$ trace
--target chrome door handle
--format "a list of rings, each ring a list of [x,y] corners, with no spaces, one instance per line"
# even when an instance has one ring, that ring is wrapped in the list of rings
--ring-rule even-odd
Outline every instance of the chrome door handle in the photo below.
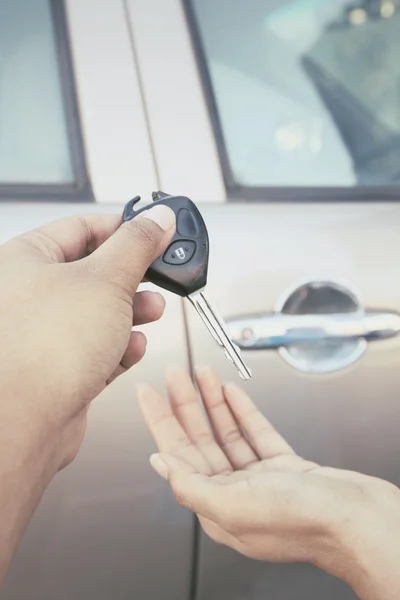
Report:
[[[400,314],[388,312],[371,312],[357,311],[352,313],[313,315],[294,315],[279,313],[273,313],[241,317],[226,320],[231,339],[243,350],[256,350],[286,348],[295,345],[335,341],[339,343],[356,340],[371,341],[390,338],[396,336],[400,333]]]

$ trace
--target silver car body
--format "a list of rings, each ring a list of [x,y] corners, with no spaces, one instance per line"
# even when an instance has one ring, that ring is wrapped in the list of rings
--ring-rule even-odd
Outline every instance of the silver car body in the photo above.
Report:
[[[309,201],[302,190],[287,199],[256,198],[244,191],[231,197],[219,155],[219,144],[204,90],[189,19],[180,0],[64,0],[87,173],[95,203],[21,201],[13,199],[0,203],[0,242],[47,221],[75,213],[121,212],[125,202],[138,193],[147,202],[153,189],[186,194],[198,203],[209,229],[211,250],[208,292],[225,319],[247,323],[255,315],[278,318],[293,291],[301,290],[293,300],[301,302],[304,282],[312,282],[311,290],[317,290],[315,312],[330,319],[338,312],[346,312],[346,300],[358,302],[357,310],[400,314],[400,207],[389,193],[368,188],[341,202],[326,187],[319,201]],[[166,316],[158,323],[143,327],[149,341],[145,360],[109,388],[92,406],[87,437],[78,459],[52,482],[23,540],[3,590],[4,600],[136,599],[169,600],[354,599],[354,595],[344,584],[310,567],[299,565],[273,565],[253,562],[210,541],[200,532],[194,516],[177,505],[166,485],[151,470],[147,459],[155,448],[141,418],[135,396],[135,382],[147,381],[164,391],[164,370],[169,364],[191,367],[207,363],[220,371],[222,379],[237,379],[236,373],[188,303],[167,293]],[[400,344],[396,335],[357,346],[357,340],[333,339],[333,346],[322,346],[316,356],[312,346],[291,344],[288,355],[278,349],[248,348],[243,355],[254,373],[251,381],[244,384],[258,405],[302,456],[332,466],[357,470],[400,483],[400,401]],[[318,305],[318,289],[334,291],[333,305]],[[351,360],[351,344],[356,344],[357,360]],[[343,164],[343,182],[349,167]]]

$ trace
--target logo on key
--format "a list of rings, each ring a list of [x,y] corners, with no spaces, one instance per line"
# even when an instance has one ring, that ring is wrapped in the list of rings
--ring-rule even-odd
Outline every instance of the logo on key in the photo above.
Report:
[[[186,254],[182,246],[175,251],[178,258],[182,260],[184,260],[186,258]]]

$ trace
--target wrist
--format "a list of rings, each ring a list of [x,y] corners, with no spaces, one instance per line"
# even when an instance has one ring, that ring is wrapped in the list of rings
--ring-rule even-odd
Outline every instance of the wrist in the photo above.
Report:
[[[0,455],[3,448],[10,454],[21,457],[35,457],[36,463],[42,467],[49,476],[49,481],[55,473],[69,464],[76,456],[83,441],[86,425],[87,405],[79,411],[73,408],[77,401],[73,394],[61,398],[44,386],[42,390],[32,390],[31,394],[22,386],[13,386],[13,390],[7,389],[1,385],[1,372],[0,375]],[[68,412],[65,407],[69,408]]]
[[[15,419],[7,417],[3,413],[0,428],[0,452],[1,456],[0,477],[0,585],[18,544],[47,486],[56,472],[54,456],[55,445],[34,427],[24,423],[24,429],[15,429]]]
[[[398,600],[400,593],[399,559],[400,553],[400,491],[390,484],[382,481],[378,483],[371,497],[366,489],[366,499],[351,507],[337,532],[337,541],[340,547],[340,558],[335,567],[335,575],[348,583],[361,600]]]

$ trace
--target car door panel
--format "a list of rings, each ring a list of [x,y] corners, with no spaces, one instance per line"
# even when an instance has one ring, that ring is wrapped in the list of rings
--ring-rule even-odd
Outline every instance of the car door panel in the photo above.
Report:
[[[349,205],[232,205],[204,206],[203,212],[210,234],[210,258],[209,293],[223,318],[273,311],[278,299],[288,288],[305,279],[344,281],[359,290],[366,308],[400,311],[400,268],[397,262],[400,246],[397,224],[400,210],[396,205],[359,204]],[[313,375],[299,372],[287,364],[276,351],[244,351],[244,357],[253,372],[253,379],[243,384],[259,407],[302,456],[329,466],[356,470],[400,484],[398,424],[400,420],[399,386],[400,340],[394,339],[372,342],[357,363],[336,373]],[[354,595],[341,583],[309,567],[264,564],[247,560],[235,553],[214,544],[201,535],[199,544],[198,585],[198,600],[261,600],[266,598],[300,600],[311,597],[354,599]],[[190,343],[194,365],[208,364],[218,369],[223,380],[237,380],[238,376],[194,312],[187,307]]]

